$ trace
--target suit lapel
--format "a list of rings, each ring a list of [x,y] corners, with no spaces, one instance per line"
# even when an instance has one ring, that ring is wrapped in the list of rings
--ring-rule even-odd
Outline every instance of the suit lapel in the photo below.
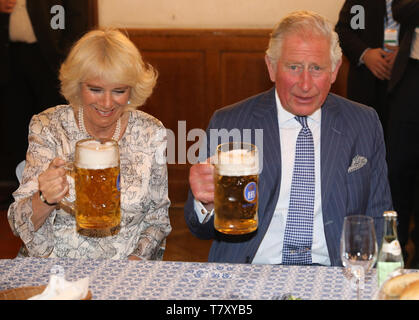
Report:
[[[321,132],[321,185],[322,207],[325,208],[328,201],[329,196],[333,193],[331,189],[333,181],[336,177],[336,171],[338,168],[340,153],[335,151],[340,149],[343,137],[342,127],[342,123],[339,119],[340,110],[329,95],[322,107]],[[327,221],[329,217],[325,216],[323,221]],[[323,210],[324,215],[328,213]]]
[[[258,104],[254,106],[253,113],[255,128],[263,128],[263,150],[259,150],[263,155],[263,167],[260,175],[259,190],[259,194],[262,195],[259,199],[264,199],[263,203],[259,202],[259,219],[268,221],[261,221],[260,225],[265,226],[265,230],[261,230],[264,235],[269,224],[278,199],[281,179],[281,156],[277,109],[275,99],[275,88],[267,91]]]

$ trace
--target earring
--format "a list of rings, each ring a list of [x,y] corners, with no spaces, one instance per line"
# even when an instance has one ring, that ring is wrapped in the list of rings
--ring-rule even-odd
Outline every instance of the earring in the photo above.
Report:
[[[129,105],[131,103],[129,99],[127,103]]]

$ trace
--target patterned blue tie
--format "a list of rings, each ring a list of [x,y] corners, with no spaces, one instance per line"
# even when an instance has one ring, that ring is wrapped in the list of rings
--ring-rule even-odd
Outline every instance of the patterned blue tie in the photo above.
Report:
[[[294,168],[291,185],[290,200],[285,230],[282,263],[285,264],[292,264],[303,265],[312,263],[311,248],[312,244],[315,186],[314,144],[312,134],[307,125],[307,117],[296,116],[295,119],[303,126],[297,138]]]
[[[384,28],[387,29],[395,30],[399,31],[399,27],[400,27],[399,23],[395,21],[393,17],[391,5],[393,0],[386,0],[386,14],[384,24]],[[387,39],[387,41],[386,42],[386,37],[385,35],[384,40],[383,47],[385,51],[391,51],[385,47],[386,43],[390,45],[397,45],[397,43],[396,39]]]
[[[385,28],[394,29],[398,29],[398,24],[393,18],[391,5],[393,0],[386,0],[386,21]]]

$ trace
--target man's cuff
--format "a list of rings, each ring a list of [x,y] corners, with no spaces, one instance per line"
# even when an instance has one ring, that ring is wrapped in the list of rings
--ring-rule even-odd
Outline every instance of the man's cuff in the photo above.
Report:
[[[365,54],[370,48],[368,48],[364,50],[359,59],[359,61],[358,65],[364,64],[364,62],[363,58]]]
[[[207,210],[199,200],[194,199],[194,209],[197,215],[198,219],[201,224],[204,224],[208,222],[214,213],[214,209],[213,209],[210,211]]]

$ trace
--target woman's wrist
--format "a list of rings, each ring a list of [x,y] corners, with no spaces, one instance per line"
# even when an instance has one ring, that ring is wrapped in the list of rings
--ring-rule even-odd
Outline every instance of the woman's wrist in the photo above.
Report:
[[[55,206],[59,204],[57,202],[53,203],[48,202],[47,200],[42,193],[42,192],[43,191],[39,190],[39,197],[41,201],[42,201],[49,206]]]

